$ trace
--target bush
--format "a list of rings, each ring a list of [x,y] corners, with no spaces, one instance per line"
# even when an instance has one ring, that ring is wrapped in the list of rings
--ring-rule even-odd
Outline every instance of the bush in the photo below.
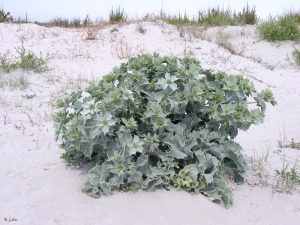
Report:
[[[42,57],[44,56],[40,55],[40,58],[30,51],[26,50],[23,45],[19,47],[15,48],[17,53],[19,54],[19,59],[16,61],[9,51],[6,51],[4,54],[0,53],[0,71],[4,71],[4,72],[8,73],[12,70],[19,69],[27,70],[31,70],[37,73],[45,72],[51,69],[47,66],[47,62],[49,58],[47,54],[47,57]]]
[[[298,40],[300,37],[300,31],[297,24],[293,19],[286,17],[282,17],[278,19],[277,19],[270,17],[269,20],[263,23],[258,26],[258,29],[260,33],[263,38],[269,41],[293,40]]]
[[[104,77],[97,86],[91,86],[83,91],[73,92],[69,97],[57,101],[58,112],[54,116],[57,139],[62,141],[62,147],[67,151],[61,156],[69,163],[76,165],[91,161],[94,166],[91,170],[95,177],[87,181],[83,190],[88,194],[94,197],[111,194],[113,190],[133,191],[142,190],[152,191],[157,187],[173,187],[195,193],[202,193],[212,200],[223,201],[226,207],[232,206],[232,194],[224,179],[227,171],[234,175],[236,183],[242,183],[244,179],[245,165],[240,145],[232,140],[237,136],[239,129],[247,130],[251,124],[257,124],[263,121],[267,101],[276,104],[270,91],[257,92],[251,82],[241,76],[230,76],[223,72],[214,72],[202,68],[197,60],[192,58],[161,57],[157,54],[153,55],[143,55],[130,59]],[[254,99],[257,107],[248,108],[248,98]]]
[[[19,68],[26,70],[32,70],[37,73],[44,72],[50,70],[47,66],[48,56],[45,58],[41,55],[42,56],[38,57],[33,53],[29,51],[25,51],[27,50],[22,46],[21,47],[17,47],[16,50],[20,57],[20,61],[17,64]]]

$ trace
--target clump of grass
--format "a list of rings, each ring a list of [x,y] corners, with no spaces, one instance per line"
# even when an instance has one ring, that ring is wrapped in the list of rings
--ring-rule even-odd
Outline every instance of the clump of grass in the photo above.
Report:
[[[281,17],[277,18],[271,17],[265,22],[264,22],[258,26],[258,29],[263,39],[270,41],[294,40],[298,40],[300,37],[300,31],[297,24],[292,18],[286,17]]]
[[[256,14],[256,7],[254,6],[253,5],[251,9],[250,7],[247,2],[247,4],[243,9],[243,11],[238,13],[237,16],[235,13],[234,15],[234,19],[235,21],[239,21],[242,24],[248,24],[253,25],[257,23],[258,22],[258,18]]]
[[[294,48],[293,53],[292,51],[292,56],[295,62],[299,65],[300,65],[300,49]]]
[[[210,8],[206,11],[199,11],[198,14],[198,23],[202,24],[206,24],[210,26],[214,26],[215,25],[219,26],[226,25],[235,25],[235,23],[233,15],[230,8],[226,9],[228,10],[220,9],[220,7],[216,7],[218,8]]]
[[[109,21],[110,23],[114,23],[125,22],[127,19],[127,15],[124,10],[125,9],[121,9],[120,6],[118,7],[114,10],[114,8],[112,8],[109,14]]]
[[[32,70],[37,73],[44,72],[50,70],[47,65],[48,57],[48,55],[44,58],[41,54],[40,57],[37,56],[33,53],[29,51],[25,51],[27,50],[22,46],[16,48],[17,53],[19,54],[20,60],[21,61],[17,62],[18,67],[25,70]]]

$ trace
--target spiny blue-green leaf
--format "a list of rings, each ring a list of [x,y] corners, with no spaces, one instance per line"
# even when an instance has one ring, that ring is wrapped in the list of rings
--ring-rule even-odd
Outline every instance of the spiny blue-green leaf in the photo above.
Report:
[[[105,164],[104,162],[101,166],[99,165],[98,165],[94,167],[90,170],[90,173],[92,173],[98,176],[99,177],[100,177],[108,171],[112,169],[113,169],[113,165],[110,163],[105,162]]]
[[[191,150],[194,145],[197,145],[197,141],[193,139],[188,140],[184,139],[178,135],[177,134],[173,136],[168,136],[163,142],[171,146],[170,152],[169,150],[167,153],[168,155],[174,157],[178,159],[182,159],[188,156],[188,155],[191,156],[194,154],[191,151]]]
[[[94,178],[89,179],[85,184],[83,189],[82,190],[90,196],[96,198],[97,198],[101,197],[100,180],[99,181],[98,177],[94,177]]]
[[[158,186],[162,184],[163,182],[161,178],[159,177],[152,178],[146,177],[148,178],[144,181],[144,185],[143,190],[148,191],[154,191],[156,186]]]
[[[87,142],[84,146],[85,146],[82,150],[83,153],[85,157],[90,158],[91,158],[91,154],[92,156],[94,146],[97,142],[98,141],[91,140]]]
[[[142,175],[143,174],[137,171],[133,171],[135,172],[131,172],[128,178],[128,183],[133,183],[142,184],[143,182]]]
[[[149,100],[155,102],[160,103],[164,97],[165,96],[165,92],[164,91],[154,92],[150,92],[142,91],[142,93],[146,94]]]
[[[182,120],[182,122],[185,126],[186,131],[189,132],[202,120],[194,113],[192,113],[188,115]]]
[[[232,206],[233,202],[233,196],[232,192],[227,186],[223,179],[215,179],[214,182],[216,186],[216,187],[219,192],[221,196],[221,199],[224,203],[226,208],[228,208]]]

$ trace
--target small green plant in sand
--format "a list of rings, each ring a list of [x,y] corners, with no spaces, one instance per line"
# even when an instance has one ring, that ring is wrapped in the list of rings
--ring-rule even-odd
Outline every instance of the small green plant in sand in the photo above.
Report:
[[[293,53],[292,51],[292,56],[293,60],[297,63],[296,64],[300,65],[300,49],[294,48]]]
[[[222,202],[229,208],[232,204],[232,193],[225,180],[227,171],[231,171],[237,183],[243,183],[246,167],[240,145],[234,141],[240,129],[246,130],[253,124],[260,124],[265,116],[266,103],[277,104],[270,90],[256,91],[253,83],[239,75],[232,76],[222,72],[215,72],[202,68],[199,61],[190,57],[181,58],[165,56],[161,57],[155,53],[151,55],[143,55],[133,58],[115,68],[96,85],[92,85],[84,90],[74,92],[66,98],[57,101],[57,111],[54,117],[57,139],[61,141],[61,147],[66,150],[61,157],[69,163],[75,165],[91,162],[94,167],[89,171],[96,175],[85,183],[83,191],[93,197],[112,194],[113,190],[128,191],[136,191],[140,189],[153,192],[156,188],[167,188],[172,187],[194,193],[201,193],[213,201]],[[254,100],[255,107],[251,106]]]
[[[18,53],[19,57],[14,58],[10,53],[11,52],[7,51],[4,53],[0,53],[0,71],[5,71],[3,72],[8,73],[12,70],[18,69],[27,70],[31,70],[37,73],[45,72],[51,69],[47,66],[47,62],[49,58],[48,55],[44,58],[41,53],[40,57],[36,56],[33,52],[25,50],[24,46],[23,46],[15,48],[17,53]]]
[[[109,22],[112,23],[116,23],[125,22],[127,19],[127,15],[124,10],[125,9],[121,9],[120,6],[115,9],[113,7],[109,13]]]
[[[22,47],[17,47],[16,50],[19,55],[20,59],[21,60],[17,62],[18,67],[25,70],[31,70],[37,73],[38,73],[44,72],[49,70],[51,69],[47,66],[47,62],[49,58],[47,54],[47,57],[43,57],[41,54],[40,57],[36,56],[33,52],[29,51],[28,51],[23,47],[25,46],[20,46]]]
[[[258,29],[263,39],[265,39],[269,41],[274,41],[293,40],[298,40],[300,37],[300,30],[297,24],[292,18],[284,17],[275,18],[271,16],[268,20],[262,23],[258,26]]]
[[[274,187],[276,191],[281,192],[291,193],[293,189],[294,188],[299,185],[300,185],[300,175],[297,170],[296,167],[298,162],[298,158],[292,168],[289,168],[289,165],[287,165],[283,164],[283,168],[279,170],[275,170],[276,175],[275,177],[277,178],[276,183]]]

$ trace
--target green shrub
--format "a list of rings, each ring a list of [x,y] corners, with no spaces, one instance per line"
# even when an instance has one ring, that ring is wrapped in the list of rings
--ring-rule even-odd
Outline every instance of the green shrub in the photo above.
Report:
[[[232,206],[232,194],[224,179],[226,172],[231,171],[237,183],[243,183],[246,166],[241,151],[241,146],[234,141],[239,129],[247,130],[251,124],[257,124],[263,121],[267,101],[276,104],[270,91],[257,92],[251,82],[241,76],[230,76],[223,72],[214,72],[202,68],[197,60],[192,58],[161,57],[157,54],[153,55],[143,55],[130,59],[104,77],[97,86],[91,86],[83,91],[73,92],[69,97],[57,101],[58,110],[54,117],[57,139],[62,141],[62,147],[67,151],[61,156],[72,164],[80,164],[91,161],[94,166],[91,170],[95,177],[87,181],[83,190],[90,195],[94,197],[111,194],[112,190],[135,191],[139,189],[152,191],[157,187],[173,187],[191,192],[204,194],[212,200],[223,201],[226,207]],[[248,108],[248,104],[252,104],[254,99],[257,107]]]
[[[295,62],[299,65],[300,65],[300,50],[295,48],[294,49],[292,53],[292,56]]]
[[[32,70],[37,73],[44,72],[50,70],[47,66],[48,56],[45,58],[41,55],[42,56],[38,57],[33,53],[29,51],[28,53],[25,48],[22,45],[21,47],[17,47],[16,50],[20,57],[20,61],[17,64],[19,68],[26,70]]]
[[[127,20],[127,16],[125,12],[124,13],[124,9],[121,9],[120,6],[115,9],[115,10],[112,8],[109,14],[109,20],[111,23],[115,23],[124,22]]]
[[[278,19],[276,19],[271,17],[267,20],[269,21],[264,22],[258,26],[258,29],[260,33],[263,38],[269,41],[273,41],[292,40],[298,40],[300,37],[300,31],[297,24],[293,19],[286,17],[282,17]]]

